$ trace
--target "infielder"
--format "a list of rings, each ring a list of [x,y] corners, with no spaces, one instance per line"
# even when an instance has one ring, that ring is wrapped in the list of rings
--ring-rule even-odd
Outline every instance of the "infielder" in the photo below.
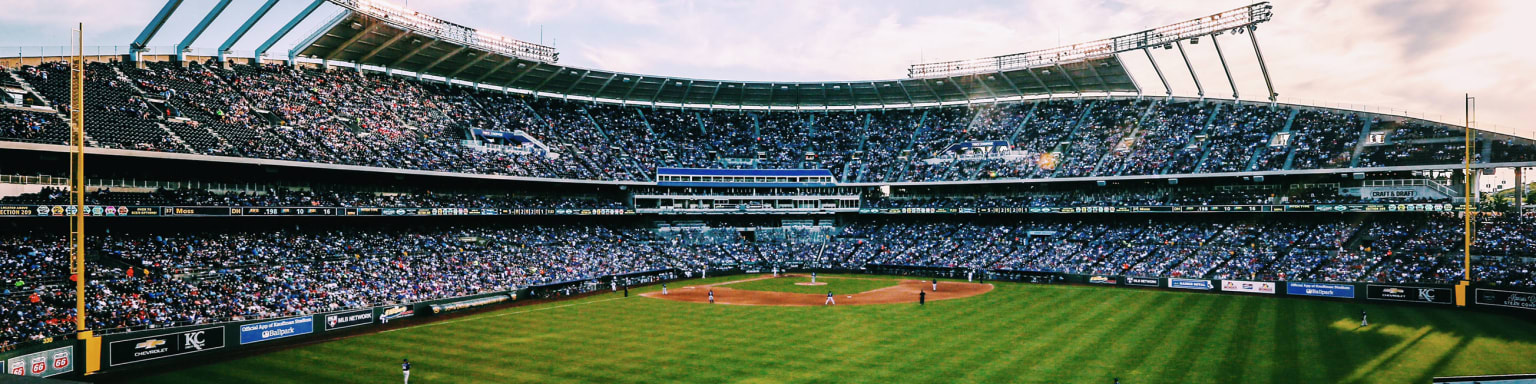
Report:
[[[666,285],[665,282],[662,286],[662,291],[663,295],[668,295],[667,283]]]
[[[410,369],[410,364],[408,359],[402,359],[402,371],[404,379],[404,383],[407,384],[409,383]]]
[[[714,297],[715,297],[714,293],[712,289],[710,289],[708,293],[708,299],[709,303],[713,304],[715,302]]]
[[[834,295],[833,292],[829,290],[824,305],[835,305]]]
[[[932,280],[932,287],[933,291],[937,292],[937,282],[936,278]]]

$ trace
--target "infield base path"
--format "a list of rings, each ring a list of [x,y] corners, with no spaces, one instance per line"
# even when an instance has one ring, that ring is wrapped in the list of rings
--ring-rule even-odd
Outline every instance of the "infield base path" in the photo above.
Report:
[[[789,306],[815,306],[824,305],[826,294],[814,294],[732,289],[728,285],[735,283],[775,278],[769,276],[715,284],[686,286],[670,290],[670,294],[664,295],[659,292],[646,293],[641,296],[676,301],[702,303],[708,303],[708,292],[713,288],[716,304],[741,305]],[[838,305],[855,305],[915,303],[919,300],[919,292],[927,291],[926,301],[955,299],[979,295],[993,290],[993,285],[987,284],[942,281],[938,283],[938,291],[933,291],[931,281],[915,280],[900,280],[898,285],[857,293],[835,293],[835,300]],[[821,277],[837,279],[849,279],[846,277]],[[800,275],[784,275],[784,277],[804,277]]]

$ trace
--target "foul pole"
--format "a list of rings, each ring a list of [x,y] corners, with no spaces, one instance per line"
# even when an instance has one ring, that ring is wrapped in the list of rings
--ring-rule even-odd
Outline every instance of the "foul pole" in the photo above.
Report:
[[[1474,137],[1473,127],[1475,123],[1475,98],[1466,93],[1464,103],[1464,145],[1465,149],[1464,158],[1464,202],[1463,206],[1464,226],[1464,278],[1457,286],[1456,304],[1461,307],[1466,305],[1466,290],[1472,280],[1470,259],[1474,237],[1473,229],[1474,203],[1473,199],[1475,185],[1471,166],[1473,161]]]

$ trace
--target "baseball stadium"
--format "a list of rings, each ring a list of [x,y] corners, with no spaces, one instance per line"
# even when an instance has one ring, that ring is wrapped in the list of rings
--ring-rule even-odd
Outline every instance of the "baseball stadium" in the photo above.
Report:
[[[1427,99],[1445,83],[1474,89],[1432,97],[1454,115],[1280,98],[1360,86],[1346,67],[1391,65],[1392,57],[1336,57],[1319,48],[1310,58],[1343,74],[1308,67],[1292,47],[1330,43],[1291,31],[1369,25],[1338,21],[1366,2],[1199,3],[1201,9],[1108,1],[1118,12],[1082,14],[1094,36],[1029,47],[996,33],[1006,51],[962,50],[963,58],[880,63],[878,50],[918,51],[926,40],[897,48],[859,43],[888,29],[858,31],[836,46],[867,53],[806,61],[872,69],[886,77],[832,81],[760,80],[775,70],[720,71],[745,59],[698,57],[651,62],[594,38],[559,47],[499,8],[525,5],[377,0],[61,0],[56,4],[0,4],[0,106],[0,383],[1536,383],[1536,196],[1523,174],[1536,169],[1536,129],[1478,123],[1476,112],[1526,114],[1524,95],[1489,84],[1518,84],[1536,65],[1502,73],[1425,60],[1381,83],[1421,84],[1423,92],[1377,92],[1362,104]],[[648,25],[695,28],[683,9],[735,12],[718,23],[722,37],[762,24],[789,31],[799,25],[741,9],[784,8],[810,18],[877,3],[572,2],[577,9],[607,8]],[[1402,43],[1418,48],[1463,44],[1454,29],[1496,24],[1519,13],[1482,2],[1386,2],[1367,9],[1450,37]],[[1353,51],[1378,53],[1371,38],[1337,35]],[[684,39],[644,46],[659,55],[686,51]],[[710,48],[745,58],[760,41]],[[1030,7],[1103,6],[1086,2],[1026,2]],[[1467,12],[1492,14],[1465,25],[1445,21]],[[937,4],[878,4],[921,14]],[[639,71],[626,62],[693,63]],[[770,56],[820,53],[795,44]],[[1155,17],[1124,18],[1125,9],[1152,10]],[[528,18],[550,10],[530,1]],[[1478,62],[1529,63],[1484,56]]]

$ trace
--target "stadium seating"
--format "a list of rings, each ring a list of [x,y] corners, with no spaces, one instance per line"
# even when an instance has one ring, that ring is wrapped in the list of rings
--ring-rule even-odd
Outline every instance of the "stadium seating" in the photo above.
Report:
[[[149,63],[143,69],[123,64],[91,63],[87,72],[91,116],[86,123],[92,146],[430,170],[596,180],[648,180],[658,167],[725,168],[818,168],[830,170],[841,182],[885,182],[1176,174],[1458,163],[1463,147],[1454,128],[1415,122],[1384,121],[1345,111],[1250,104],[1133,100],[1061,100],[862,112],[689,110],[615,105],[513,95],[348,70],[235,65],[229,68],[200,64]],[[525,132],[546,144],[556,156],[480,150],[461,144],[470,128]],[[67,64],[49,63],[16,71],[56,105],[67,100]],[[57,134],[35,134],[33,119],[0,119],[0,139],[50,142]],[[1529,141],[1494,139],[1491,161],[1527,161],[1536,156]],[[1012,152],[957,152],[958,143],[1006,141]],[[1366,132],[1389,132],[1384,143],[1360,143]]]

